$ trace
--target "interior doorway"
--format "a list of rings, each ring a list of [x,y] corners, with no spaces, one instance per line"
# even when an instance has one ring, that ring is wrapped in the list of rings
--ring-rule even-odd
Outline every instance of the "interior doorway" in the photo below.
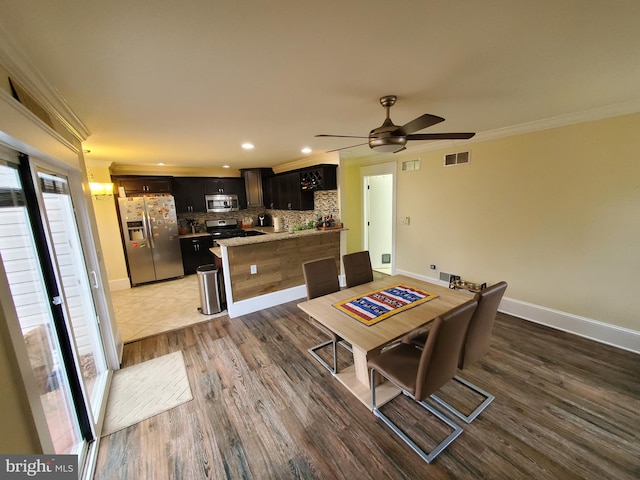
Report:
[[[373,270],[392,275],[395,271],[395,207],[396,163],[388,163],[379,165],[365,167],[361,169],[364,196],[363,201],[363,215],[364,249],[369,251]]]

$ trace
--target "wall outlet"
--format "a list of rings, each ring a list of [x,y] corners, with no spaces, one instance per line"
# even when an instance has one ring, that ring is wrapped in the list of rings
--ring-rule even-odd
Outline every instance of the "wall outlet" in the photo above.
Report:
[[[250,268],[250,273],[253,274],[257,274],[257,265],[251,265]]]
[[[405,225],[410,225],[410,218],[411,217],[408,216],[404,217],[404,218],[401,223]]]

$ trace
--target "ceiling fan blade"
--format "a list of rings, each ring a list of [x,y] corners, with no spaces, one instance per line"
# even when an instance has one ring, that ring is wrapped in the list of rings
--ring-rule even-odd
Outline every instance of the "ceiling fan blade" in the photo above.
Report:
[[[439,133],[421,134],[417,134],[407,135],[407,140],[431,140],[454,139],[468,139],[472,138],[476,134],[468,132],[469,133]]]
[[[441,117],[429,114],[423,114],[399,128],[404,131],[405,134],[410,134],[414,132],[418,131],[444,121],[445,119]]]
[[[370,138],[367,136],[353,136],[341,135],[321,134],[317,134],[319,135],[315,135],[315,137],[323,137],[342,138],[362,138],[360,139]]]
[[[357,144],[344,147],[327,151],[325,152],[328,153],[343,150],[355,147],[366,145],[368,145],[368,142],[364,142],[366,143]],[[355,137],[358,138],[360,137]]]

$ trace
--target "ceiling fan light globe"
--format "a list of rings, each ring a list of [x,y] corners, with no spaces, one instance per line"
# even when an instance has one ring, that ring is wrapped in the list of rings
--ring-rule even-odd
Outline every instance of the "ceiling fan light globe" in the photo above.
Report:
[[[378,137],[376,138],[369,138],[369,144],[370,148],[383,153],[394,153],[404,149],[407,141],[406,137]]]

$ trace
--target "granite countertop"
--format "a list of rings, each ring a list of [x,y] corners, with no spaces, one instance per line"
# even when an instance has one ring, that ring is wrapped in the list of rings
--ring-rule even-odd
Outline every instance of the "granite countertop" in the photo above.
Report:
[[[211,236],[211,234],[206,232],[198,232],[198,233],[179,235],[180,240],[181,239],[185,238],[193,238],[207,236]]]
[[[288,239],[304,236],[319,235],[347,230],[346,228],[337,229],[322,231],[324,230],[311,229],[296,231],[293,233],[288,233],[288,231],[280,231],[276,232],[273,227],[255,227],[250,230],[260,231],[266,234],[247,237],[240,237],[216,240],[219,245],[230,247],[255,244]]]

